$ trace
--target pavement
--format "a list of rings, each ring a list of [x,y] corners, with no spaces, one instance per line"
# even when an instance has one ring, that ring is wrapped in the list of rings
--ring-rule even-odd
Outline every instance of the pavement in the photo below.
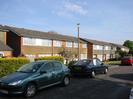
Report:
[[[133,85],[133,67],[131,66],[114,66],[113,68],[111,67],[106,75],[102,74],[95,76],[97,77],[93,79],[88,77],[73,77],[72,76],[70,85],[66,87],[62,87],[59,85],[44,89],[40,91],[35,96],[30,99],[129,99],[130,90]],[[1,94],[0,95],[0,99],[26,99],[22,97],[24,96],[19,95],[15,95],[9,96]]]

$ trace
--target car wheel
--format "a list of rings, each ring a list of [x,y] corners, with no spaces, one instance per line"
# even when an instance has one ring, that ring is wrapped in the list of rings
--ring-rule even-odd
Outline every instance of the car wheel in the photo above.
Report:
[[[92,71],[91,74],[91,78],[95,78],[95,76],[96,76],[94,71]]]
[[[107,67],[104,71],[104,74],[107,74],[108,70]]]
[[[29,83],[26,88],[24,94],[25,97],[31,97],[35,95],[36,93],[36,88],[35,84]]]
[[[66,76],[65,76],[62,82],[62,85],[65,86],[69,85],[70,83],[70,77]]]

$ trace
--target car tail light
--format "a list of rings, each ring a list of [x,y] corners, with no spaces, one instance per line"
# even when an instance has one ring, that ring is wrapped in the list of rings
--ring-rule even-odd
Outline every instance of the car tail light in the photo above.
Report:
[[[128,62],[129,63],[131,63],[133,61],[129,59]]]

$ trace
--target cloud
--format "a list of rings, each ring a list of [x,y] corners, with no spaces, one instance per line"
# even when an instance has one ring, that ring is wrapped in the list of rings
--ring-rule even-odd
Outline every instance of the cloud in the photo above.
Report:
[[[68,2],[70,3],[66,3],[64,6],[65,10],[71,13],[76,13],[81,15],[85,15],[89,12],[80,5],[72,3]]]
[[[72,17],[76,15],[85,16],[88,14],[88,10],[86,9],[85,8],[85,2],[80,3],[82,2],[78,3],[80,2],[71,2],[68,0],[69,1],[64,1],[66,2],[62,3],[62,5],[58,6],[56,10],[57,11],[54,11],[57,15],[62,16]]]

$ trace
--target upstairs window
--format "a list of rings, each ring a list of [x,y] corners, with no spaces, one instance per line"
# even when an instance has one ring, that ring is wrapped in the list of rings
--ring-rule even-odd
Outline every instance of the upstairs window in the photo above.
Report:
[[[53,46],[57,47],[61,47],[62,45],[62,41],[54,40],[53,42]]]
[[[74,48],[78,48],[78,43],[74,42]]]
[[[23,38],[23,45],[35,45],[36,43],[36,39],[32,38]]]
[[[72,42],[66,42],[66,47],[72,47]]]
[[[87,44],[82,44],[83,49],[84,48],[87,48]]]

